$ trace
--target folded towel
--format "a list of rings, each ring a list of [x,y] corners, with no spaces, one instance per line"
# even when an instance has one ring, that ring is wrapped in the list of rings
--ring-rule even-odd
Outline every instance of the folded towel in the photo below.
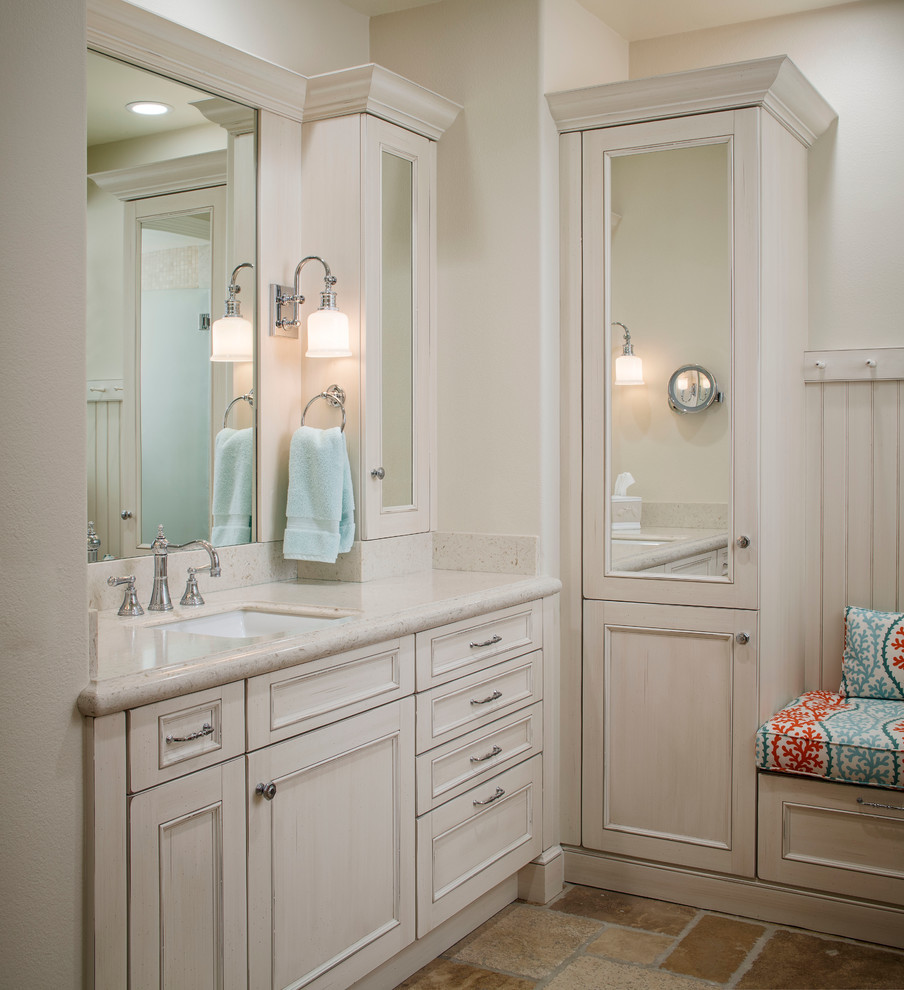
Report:
[[[224,428],[215,436],[213,490],[211,506],[213,518],[211,541],[215,546],[251,543],[252,490],[253,486],[253,429],[249,428],[239,430]]]
[[[345,436],[338,427],[325,430],[302,426],[293,435],[290,446],[289,465],[289,488],[287,502],[287,524],[284,540],[284,558],[326,562],[335,562],[339,553],[346,553],[351,549],[354,539],[354,499]]]

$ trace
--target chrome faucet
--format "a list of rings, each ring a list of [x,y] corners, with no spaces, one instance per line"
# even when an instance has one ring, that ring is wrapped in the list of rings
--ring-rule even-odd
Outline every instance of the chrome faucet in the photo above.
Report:
[[[152,594],[148,607],[148,611],[166,611],[174,609],[168,586],[167,563],[169,550],[184,549],[197,546],[206,549],[210,558],[210,564],[205,568],[190,568],[192,578],[196,571],[209,569],[211,577],[219,577],[221,572],[218,555],[212,544],[204,540],[195,540],[182,544],[169,543],[164,534],[164,528],[162,524],[158,526],[158,535],[151,545],[154,552],[154,577]],[[204,604],[199,594],[191,600],[186,600],[189,589],[184,597],[181,604]]]

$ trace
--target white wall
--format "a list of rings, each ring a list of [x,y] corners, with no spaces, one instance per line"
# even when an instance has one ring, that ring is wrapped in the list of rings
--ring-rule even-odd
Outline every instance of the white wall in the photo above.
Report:
[[[4,281],[4,328],[0,340],[0,365],[3,369],[3,429],[0,433],[0,513],[4,526],[0,591],[0,646],[3,674],[0,708],[2,827],[0,839],[0,986],[14,990],[79,987],[82,973],[83,809],[82,726],[74,701],[87,679],[85,434],[84,85],[85,8],[83,0],[32,0],[28,3],[5,4],[0,44],[0,77],[5,95],[0,113],[4,157],[0,263]]]
[[[543,92],[548,93],[628,79],[629,61],[629,43],[576,0],[543,0],[542,39],[543,74]]]
[[[904,100],[904,4],[898,0],[868,0],[843,6],[633,43],[630,49],[631,78],[787,53],[839,114],[838,124],[821,137],[809,153],[810,203],[810,345],[811,349],[901,345],[904,296],[901,260],[904,255],[904,184],[901,180],[904,134],[899,118]]]

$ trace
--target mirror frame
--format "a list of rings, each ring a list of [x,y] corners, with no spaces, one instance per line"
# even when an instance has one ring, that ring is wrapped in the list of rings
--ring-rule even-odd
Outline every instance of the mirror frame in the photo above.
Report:
[[[689,414],[703,412],[715,403],[721,403],[724,397],[713,374],[705,368],[697,364],[686,364],[680,366],[670,377],[667,387],[668,400],[670,408],[680,414]],[[705,376],[709,381],[711,386],[705,400],[694,405],[687,404],[678,397],[677,383],[679,376],[688,372],[696,372]]]
[[[301,253],[301,125],[308,84],[304,76],[231,47],[122,0],[87,0],[87,48],[258,110],[257,223],[257,358],[254,387],[260,397],[260,382],[267,382],[266,398],[256,408],[257,434],[255,493],[257,544],[282,540],[287,483],[288,448],[294,423],[300,420],[301,393],[299,375],[301,349],[298,341],[275,341],[265,333],[269,323],[266,293],[259,290],[271,282],[287,282]]]

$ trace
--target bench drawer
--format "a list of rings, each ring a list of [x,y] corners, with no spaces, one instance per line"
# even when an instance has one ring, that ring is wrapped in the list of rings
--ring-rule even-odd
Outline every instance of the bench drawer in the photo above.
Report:
[[[417,752],[422,753],[479,727],[486,725],[502,716],[540,700],[542,696],[542,651],[535,652],[506,661],[490,668],[421,693],[417,697]]]
[[[417,820],[418,937],[422,936],[524,866],[541,852],[541,829],[542,757],[536,756],[449,801]]]
[[[248,748],[253,750],[412,694],[414,682],[414,637],[408,636],[400,639],[350,651],[282,670],[260,675],[248,680]]]
[[[759,773],[759,875],[763,879],[868,899],[899,904],[904,903],[904,792],[799,778],[770,772]]]
[[[136,792],[241,755],[245,750],[244,682],[240,681],[129,710],[128,718],[129,791]]]
[[[537,703],[436,748],[417,758],[417,814],[423,814],[442,803],[460,794],[491,776],[539,753],[543,745],[542,705]]]
[[[536,601],[491,612],[479,617],[454,623],[416,634],[417,661],[417,690],[424,690],[507,659],[542,647],[542,602]]]

